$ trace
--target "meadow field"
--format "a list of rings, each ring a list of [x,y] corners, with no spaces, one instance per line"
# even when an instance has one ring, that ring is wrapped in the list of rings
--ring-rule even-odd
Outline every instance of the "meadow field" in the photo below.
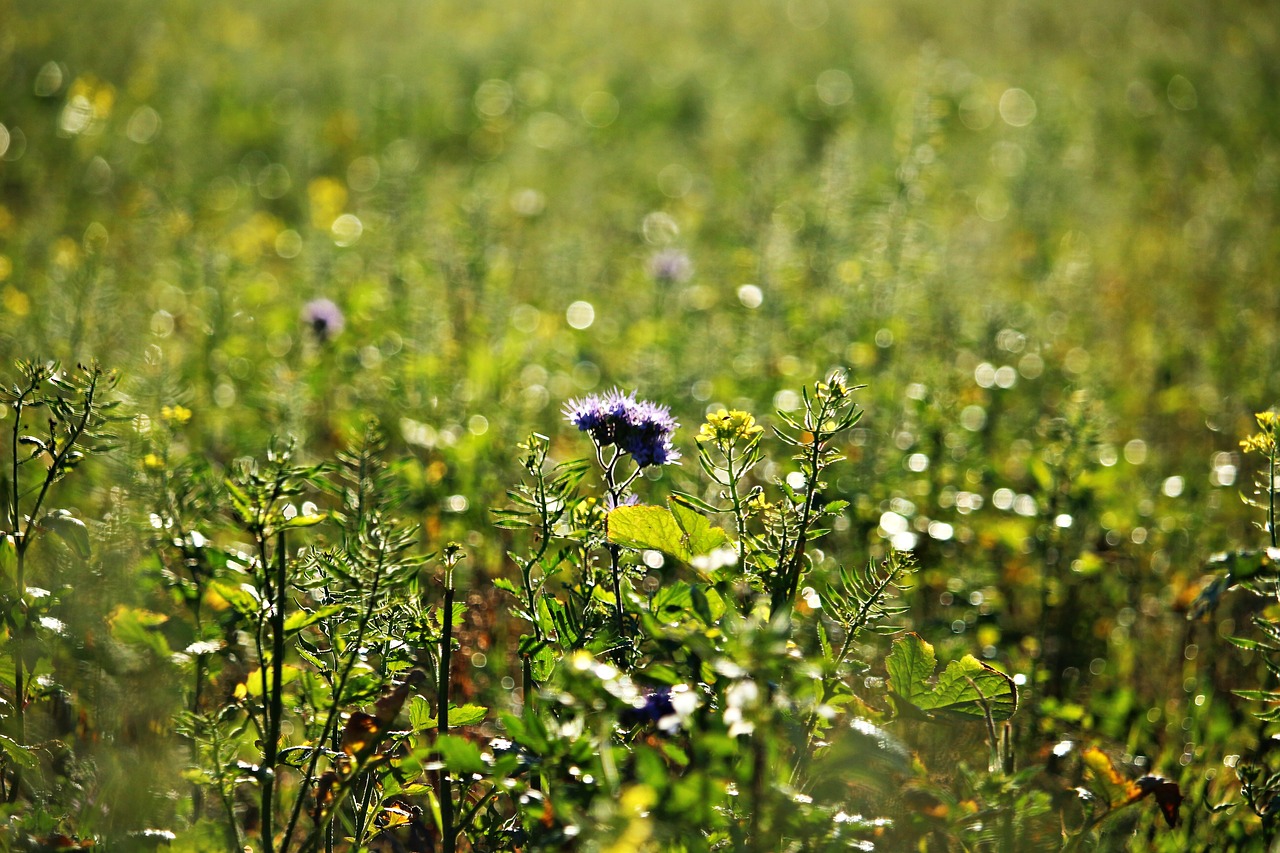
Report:
[[[0,610],[0,848],[20,850],[920,850],[1273,850],[1280,841],[1280,556],[1274,530],[1280,369],[1280,18],[1266,2],[826,0],[551,2],[0,0]]]

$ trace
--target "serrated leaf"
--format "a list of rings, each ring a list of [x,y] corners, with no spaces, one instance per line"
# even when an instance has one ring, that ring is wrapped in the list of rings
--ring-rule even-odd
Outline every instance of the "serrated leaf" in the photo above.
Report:
[[[684,543],[684,533],[670,511],[663,507],[651,506],[622,506],[609,512],[607,526],[609,541],[614,544],[639,550],[656,550],[687,563],[693,557]]]
[[[670,509],[653,506],[618,507],[608,514],[608,536],[611,543],[640,550],[656,550],[688,564],[695,557],[705,555],[728,543],[728,534],[721,528],[715,527],[689,504],[681,499],[673,497],[669,502]]]
[[[903,699],[917,707],[930,690],[927,680],[932,677],[936,668],[936,657],[933,646],[914,633],[910,633],[893,643],[891,651],[884,661],[888,672],[890,689]]]
[[[673,495],[668,500],[668,505],[674,518],[684,534],[686,547],[693,556],[706,555],[728,543],[728,534],[721,528],[713,527],[708,519],[697,510],[689,500],[681,496]]]
[[[931,698],[934,704],[926,710],[940,711],[978,720],[984,719],[988,711],[995,722],[1010,719],[1017,709],[1017,688],[1011,677],[969,655],[949,664],[941,675]]]
[[[445,765],[449,773],[457,775],[484,772],[485,767],[479,746],[471,741],[452,735],[442,735],[435,741],[435,747],[439,752],[441,760]]]
[[[520,590],[510,581],[504,578],[498,578],[493,580],[493,585],[498,589],[509,593],[518,596],[521,594]]]
[[[474,725],[483,722],[488,713],[488,707],[472,704],[467,704],[459,706],[450,705],[449,722],[450,727]]]
[[[1012,678],[969,655],[950,663],[933,685],[929,683],[937,666],[933,646],[912,632],[894,642],[892,650],[885,661],[890,677],[890,689],[901,699],[923,712],[938,712],[973,720],[983,720],[989,712],[995,722],[1010,719],[1017,709],[1017,688]]]

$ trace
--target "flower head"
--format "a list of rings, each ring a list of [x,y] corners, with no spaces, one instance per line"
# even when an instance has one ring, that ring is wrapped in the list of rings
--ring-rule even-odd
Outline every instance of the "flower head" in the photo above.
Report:
[[[598,447],[616,446],[621,452],[629,454],[640,468],[675,463],[681,456],[671,443],[671,439],[678,424],[671,416],[668,408],[648,401],[637,400],[634,393],[624,393],[617,388],[602,395],[591,395],[568,402],[564,410],[565,417],[581,431],[587,432]]]
[[[763,428],[756,423],[752,415],[744,411],[720,409],[716,413],[708,414],[706,421],[702,426],[696,440],[701,443],[709,441],[718,444],[730,444],[737,440],[749,440],[763,432]]]
[[[1275,450],[1277,438],[1277,427],[1280,423],[1280,415],[1273,411],[1259,412],[1255,416],[1261,431],[1240,442],[1243,452],[1259,452],[1268,454]]]
[[[687,254],[678,249],[668,248],[654,254],[649,260],[648,269],[651,276],[658,281],[669,283],[683,283],[691,277],[693,272],[693,265]]]
[[[319,298],[309,302],[303,307],[302,316],[304,324],[309,327],[321,344],[325,343],[340,334],[345,324],[344,315],[334,302],[326,298]]]

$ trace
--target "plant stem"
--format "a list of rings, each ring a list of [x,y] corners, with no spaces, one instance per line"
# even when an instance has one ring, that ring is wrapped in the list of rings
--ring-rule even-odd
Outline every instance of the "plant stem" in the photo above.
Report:
[[[450,582],[445,588],[444,613],[437,689],[438,703],[438,734],[445,737],[449,732],[450,677],[452,632],[452,616],[455,591]],[[456,835],[453,824],[453,806],[451,785],[447,767],[440,769],[439,782],[439,795],[442,832],[442,850],[446,853],[454,853],[456,846]]]
[[[272,666],[272,681],[269,686],[269,708],[266,718],[266,737],[264,745],[264,779],[262,785],[262,805],[261,824],[264,850],[269,853],[274,850],[275,771],[278,759],[283,707],[283,663],[285,652],[285,612],[287,601],[287,561],[285,531],[278,531],[276,543],[276,571],[274,597],[271,616]],[[286,837],[283,844],[289,845]]]
[[[1276,524],[1276,476],[1277,448],[1273,439],[1269,457],[1268,490],[1268,527],[1272,549],[1278,547]]]

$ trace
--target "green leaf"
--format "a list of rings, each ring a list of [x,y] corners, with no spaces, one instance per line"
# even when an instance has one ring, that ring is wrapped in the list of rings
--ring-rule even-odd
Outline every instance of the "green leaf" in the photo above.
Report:
[[[483,722],[488,713],[488,707],[472,704],[466,704],[461,706],[450,705],[449,721],[450,727],[473,725]]]
[[[61,509],[49,512],[40,522],[40,527],[56,534],[83,559],[87,559],[90,555],[90,541],[88,529],[84,522],[71,515],[69,511]]]
[[[442,761],[450,774],[457,775],[473,773],[483,773],[485,769],[479,746],[473,742],[457,736],[449,735],[442,735],[435,741],[435,747],[438,751]]]
[[[608,538],[611,543],[625,547],[642,550],[657,550],[688,563],[692,556],[684,544],[684,534],[672,513],[663,507],[651,506],[622,506],[609,512],[607,524]]]
[[[494,586],[498,589],[509,593],[513,595],[520,596],[521,594],[520,590],[510,581],[504,578],[498,578],[493,581]]]
[[[123,644],[148,648],[161,657],[167,657],[172,653],[164,635],[157,629],[169,620],[167,616],[140,608],[135,608],[121,604],[116,607],[109,618],[110,631],[113,637]]]
[[[330,517],[328,513],[314,513],[316,514],[301,515],[301,514],[285,520],[276,526],[276,530],[284,530],[309,527],[313,526],[328,520]]]
[[[713,527],[707,518],[698,512],[688,499],[673,495],[668,500],[668,504],[675,519],[685,536],[685,543],[690,553],[694,556],[705,555],[729,543],[728,534],[721,528]]]
[[[284,624],[286,634],[297,632],[343,610],[345,605],[339,604],[329,604],[312,611],[300,610],[287,617]]]
[[[261,697],[263,688],[262,671],[260,668],[250,672],[242,683],[238,685],[235,692],[238,697],[245,695],[255,697]],[[286,664],[282,666],[281,677],[281,687],[285,686],[293,682],[302,674],[302,670],[295,666]],[[266,688],[269,694],[274,688],[274,671],[269,667],[266,671]]]
[[[1269,702],[1280,702],[1280,692],[1275,691],[1257,690],[1233,690],[1232,693],[1241,698],[1252,701]]]
[[[644,550],[656,550],[689,564],[695,557],[705,555],[729,543],[728,535],[722,528],[714,527],[684,499],[673,497],[669,500],[669,509],[653,506],[618,507],[608,514],[608,536],[610,542],[625,547]]]
[[[38,761],[31,748],[22,745],[8,736],[0,735],[0,750],[15,764],[26,769],[32,769],[37,766]]]
[[[901,698],[918,707],[930,690],[927,680],[932,677],[936,668],[936,658],[933,646],[914,633],[910,633],[894,642],[891,651],[884,661],[889,675],[889,687]]]
[[[256,615],[260,608],[259,602],[255,595],[247,589],[245,585],[234,585],[218,581],[211,581],[208,590],[224,600],[229,605],[240,614],[249,616]]]
[[[892,650],[885,661],[890,677],[890,688],[898,697],[921,711],[937,712],[972,720],[983,720],[989,712],[994,721],[1011,719],[1017,708],[1017,688],[1012,678],[969,655],[950,663],[933,685],[929,683],[937,666],[933,646],[912,632],[894,642]]]

